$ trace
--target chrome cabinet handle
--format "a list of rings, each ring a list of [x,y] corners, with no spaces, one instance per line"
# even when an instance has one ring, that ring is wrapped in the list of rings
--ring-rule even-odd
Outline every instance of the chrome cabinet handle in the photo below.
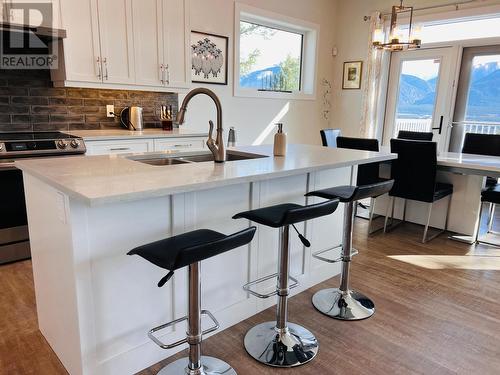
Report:
[[[181,147],[191,147],[194,145],[190,144],[176,144],[172,146],[177,148]]]
[[[164,83],[164,65],[162,64],[160,64],[160,81],[163,86]]]
[[[111,148],[108,150],[113,151],[126,151],[131,149],[127,147],[119,147],[117,148]]]
[[[98,72],[97,76],[99,80],[102,80],[102,66],[100,60],[99,56],[98,58],[97,56],[97,62]]]
[[[108,71],[107,58],[104,58],[103,60],[105,71],[104,79],[107,80],[108,80]]]
[[[169,66],[167,63],[166,68],[167,72],[167,76],[166,81],[167,85],[170,85],[170,77]]]

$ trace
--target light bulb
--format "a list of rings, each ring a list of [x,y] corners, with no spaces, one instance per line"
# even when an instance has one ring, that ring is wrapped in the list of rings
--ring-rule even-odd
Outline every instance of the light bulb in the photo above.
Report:
[[[374,30],[373,37],[373,44],[375,45],[379,45],[383,43],[384,43],[384,33],[382,29],[383,28],[377,28]]]

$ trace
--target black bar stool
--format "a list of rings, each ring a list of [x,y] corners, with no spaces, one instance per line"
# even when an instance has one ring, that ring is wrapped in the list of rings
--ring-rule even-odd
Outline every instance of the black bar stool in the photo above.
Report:
[[[487,188],[482,191],[481,196],[481,205],[479,217],[479,221],[475,239],[475,244],[482,243],[488,245],[492,245],[500,248],[500,243],[489,242],[479,238],[479,234],[481,225],[481,221],[483,209],[483,203],[490,203],[489,215],[488,219],[487,228],[487,234],[491,233],[493,234],[500,235],[500,233],[493,231],[493,223],[495,212],[495,206],[500,203],[500,184],[496,184]]]
[[[399,130],[397,138],[400,139],[413,140],[428,141],[432,141],[433,136],[433,132],[423,132],[411,131]]]
[[[280,249],[277,274],[260,279],[245,285],[243,289],[260,298],[266,298],[274,295],[278,295],[277,312],[277,317],[276,321],[262,323],[250,329],[245,336],[244,343],[246,351],[255,359],[264,364],[277,367],[293,367],[307,363],[316,356],[318,349],[318,344],[314,335],[304,327],[293,323],[288,323],[288,297],[290,289],[298,284],[292,277],[293,285],[289,285],[289,270],[290,266],[289,243],[289,231],[290,225],[333,213],[338,206],[338,200],[332,200],[327,202],[306,206],[295,204],[287,203],[239,213],[232,218],[245,218],[263,225],[280,229]],[[276,291],[267,295],[258,294],[249,287],[268,279],[277,276],[277,284]],[[310,243],[299,233],[299,237],[305,246],[309,247]]]
[[[163,349],[171,349],[185,343],[189,343],[189,357],[179,359],[160,370],[159,375],[176,375],[180,374],[197,375],[214,375],[218,374],[231,375],[237,375],[230,365],[219,359],[201,355],[202,336],[218,329],[219,325],[214,316],[208,310],[201,310],[201,286],[200,275],[201,261],[244,245],[251,241],[256,231],[256,227],[251,227],[228,236],[211,230],[203,229],[185,233],[138,247],[128,252],[128,255],[137,254],[159,267],[169,270],[169,273],[158,282],[158,287],[162,287],[173,275],[174,271],[185,266],[189,266],[189,284],[188,315],[152,329],[147,333],[150,339]],[[171,344],[162,343],[154,334],[159,331],[186,320],[188,325],[187,337]],[[206,315],[213,321],[214,326],[204,331],[201,330],[201,315]]]
[[[350,289],[349,284],[350,262],[355,252],[352,252],[352,230],[354,218],[354,206],[358,200],[368,198],[375,198],[388,192],[393,186],[394,180],[388,180],[358,187],[354,186],[340,186],[332,188],[310,192],[305,196],[315,196],[327,199],[338,199],[345,204],[343,237],[341,258],[333,260],[321,256],[324,251],[313,254],[315,258],[331,263],[342,261],[341,282],[340,287],[320,290],[313,297],[312,302],[316,309],[322,313],[336,319],[345,320],[360,320],[370,317],[375,311],[374,303],[369,298],[358,292]]]

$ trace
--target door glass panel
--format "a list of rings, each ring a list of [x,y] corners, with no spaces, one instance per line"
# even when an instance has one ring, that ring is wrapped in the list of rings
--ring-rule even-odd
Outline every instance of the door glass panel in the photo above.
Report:
[[[421,60],[411,60],[403,61],[400,74],[398,95],[393,137],[397,137],[398,131],[403,130],[422,132],[430,132],[432,128],[432,121],[435,110],[438,78],[440,65],[440,59],[423,59]]]
[[[482,55],[473,57],[470,79],[467,97],[467,101],[464,118],[466,122],[500,123],[500,54],[494,55]],[[495,130],[493,127],[491,130]]]

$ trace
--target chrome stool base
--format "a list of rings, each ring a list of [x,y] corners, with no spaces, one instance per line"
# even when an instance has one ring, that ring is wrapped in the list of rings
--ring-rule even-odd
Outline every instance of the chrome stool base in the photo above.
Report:
[[[302,365],[310,361],[317,355],[318,349],[318,343],[315,337],[310,331],[299,325],[292,323],[288,323],[288,327],[280,333],[276,326],[276,321],[259,324],[250,329],[245,336],[244,341],[245,348],[249,355],[258,361],[269,366],[280,367],[293,367]]]
[[[227,363],[219,359],[213,357],[203,356],[202,355],[201,360],[202,368],[197,370],[188,370],[188,358],[186,357],[175,361],[165,367],[159,371],[157,375],[180,375],[184,374],[189,375],[217,375],[221,374],[226,375],[237,375],[236,371]]]
[[[333,288],[329,289],[323,289],[314,294],[312,301],[315,308],[322,313],[332,318],[349,321],[366,319],[372,316],[376,310],[374,304],[367,296],[355,291],[342,292],[337,288]]]

